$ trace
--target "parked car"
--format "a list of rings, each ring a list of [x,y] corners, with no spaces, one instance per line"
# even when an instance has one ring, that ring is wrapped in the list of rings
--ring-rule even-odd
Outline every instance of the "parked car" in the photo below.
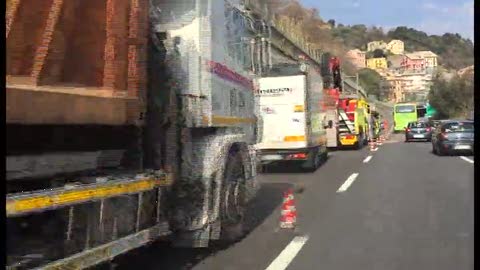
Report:
[[[416,140],[424,140],[429,141],[431,140],[432,130],[431,126],[426,122],[409,122],[405,130],[405,142],[408,142]]]
[[[432,153],[439,155],[444,155],[454,153],[466,153],[473,154],[474,148],[474,122],[469,120],[449,120],[441,123],[436,130],[432,138]]]

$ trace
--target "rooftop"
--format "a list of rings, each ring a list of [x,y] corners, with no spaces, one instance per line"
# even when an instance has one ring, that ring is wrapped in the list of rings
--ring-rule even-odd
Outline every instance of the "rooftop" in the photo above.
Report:
[[[414,55],[416,55],[420,57],[436,57],[438,56],[434,53],[430,51],[417,51],[409,54]]]

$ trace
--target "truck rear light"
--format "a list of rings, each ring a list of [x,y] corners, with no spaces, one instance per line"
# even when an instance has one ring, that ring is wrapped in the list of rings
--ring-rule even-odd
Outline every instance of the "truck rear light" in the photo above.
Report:
[[[407,131],[405,132],[410,132],[412,130],[409,128],[404,129]]]
[[[284,136],[284,141],[287,142],[300,142],[305,141],[305,136],[286,136],[285,138]]]
[[[295,154],[292,154],[288,156],[291,159],[305,159],[307,158],[307,154],[305,153],[299,153]]]
[[[344,137],[348,140],[355,139],[355,136],[353,135],[347,135]]]
[[[304,106],[302,105],[295,105],[294,110],[294,112],[304,112]]]

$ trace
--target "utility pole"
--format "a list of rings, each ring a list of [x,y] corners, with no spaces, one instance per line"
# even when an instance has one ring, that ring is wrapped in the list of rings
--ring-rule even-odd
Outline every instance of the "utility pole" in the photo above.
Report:
[[[357,71],[356,76],[356,83],[357,87],[356,88],[357,96],[359,96],[359,75]]]

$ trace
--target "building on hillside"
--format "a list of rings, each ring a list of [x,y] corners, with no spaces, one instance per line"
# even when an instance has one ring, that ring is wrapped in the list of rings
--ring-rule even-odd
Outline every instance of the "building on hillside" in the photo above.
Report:
[[[405,57],[405,56],[400,54],[398,55],[391,55],[387,56],[387,65],[389,70],[394,71],[400,71],[402,68],[402,63]]]
[[[421,72],[425,71],[425,59],[421,56],[416,54],[411,53],[407,54],[406,54],[401,64],[402,65],[402,69],[407,72],[416,72],[420,71]]]
[[[366,53],[358,49],[354,49],[347,52],[347,57],[352,63],[355,67],[360,68],[365,68],[366,66]]]
[[[366,60],[366,64],[368,68],[376,70],[387,69],[387,62],[386,58],[382,58],[371,58]]]
[[[387,46],[387,44],[383,41],[372,41],[367,44],[367,50],[368,52],[372,52],[376,50],[376,49],[380,49],[384,51],[386,50]]]
[[[386,49],[389,50],[391,53],[396,54],[403,54],[404,52],[404,42],[400,40],[392,40],[387,44]]]
[[[418,101],[426,99],[432,83],[432,75],[425,72],[409,73],[395,73],[389,72],[384,78],[389,88],[388,97],[391,102],[412,101]]]
[[[417,51],[410,54],[425,59],[425,68],[426,72],[431,74],[432,73],[437,69],[438,65],[438,56],[434,53],[430,51]]]

